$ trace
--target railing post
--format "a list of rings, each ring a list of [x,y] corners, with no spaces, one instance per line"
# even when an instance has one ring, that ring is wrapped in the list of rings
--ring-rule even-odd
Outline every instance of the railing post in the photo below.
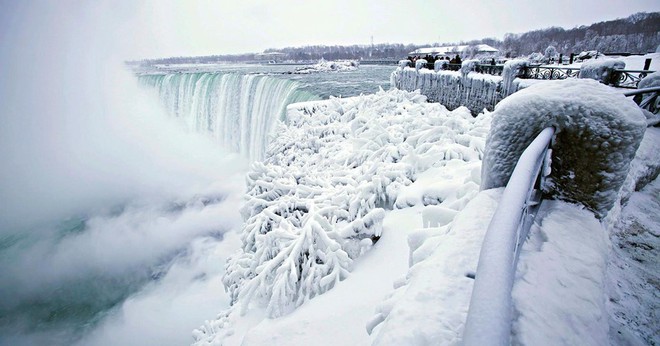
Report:
[[[651,58],[647,58],[645,61],[644,67],[643,70],[650,70],[650,67],[652,59]]]
[[[570,55],[569,64],[573,64],[574,59],[574,55],[576,54],[572,53]]]

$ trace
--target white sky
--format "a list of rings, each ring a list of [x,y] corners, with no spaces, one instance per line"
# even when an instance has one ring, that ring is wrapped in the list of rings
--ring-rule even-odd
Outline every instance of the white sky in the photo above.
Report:
[[[46,11],[54,22],[81,22],[76,32],[95,32],[107,30],[115,33],[125,45],[126,58],[178,56],[260,52],[268,48],[322,44],[327,45],[369,44],[372,35],[375,43],[412,43],[419,44],[477,39],[488,37],[502,38],[506,32],[517,33],[554,26],[568,28],[627,16],[640,11],[660,11],[660,1],[656,0],[499,0],[489,1],[467,0],[362,0],[313,1],[309,0],[259,0],[173,1],[167,0],[123,1],[38,1],[26,2],[8,0],[0,9],[0,27],[4,32],[8,21],[22,21],[22,17],[29,17]]]

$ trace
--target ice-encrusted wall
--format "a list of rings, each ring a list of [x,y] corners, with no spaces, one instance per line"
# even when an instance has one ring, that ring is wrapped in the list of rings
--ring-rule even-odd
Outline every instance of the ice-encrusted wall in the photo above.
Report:
[[[519,84],[512,81],[508,83],[510,87],[505,89],[503,85],[505,84],[502,77],[470,72],[466,74],[456,71],[435,71],[424,69],[403,68],[399,67],[392,74],[391,81],[394,87],[402,90],[413,91],[419,89],[422,94],[427,96],[429,101],[441,103],[450,110],[465,106],[475,115],[486,109],[492,111],[497,103],[507,96],[520,88]]]

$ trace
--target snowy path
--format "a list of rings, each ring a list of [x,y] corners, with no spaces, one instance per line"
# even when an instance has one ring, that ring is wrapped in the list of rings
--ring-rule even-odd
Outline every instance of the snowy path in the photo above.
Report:
[[[539,213],[542,219],[531,228],[529,238],[522,248],[512,294],[514,309],[514,318],[512,332],[512,344],[537,345],[607,345],[608,323],[605,308],[605,273],[608,248],[607,235],[593,213],[573,204],[559,201],[545,201]]]
[[[393,211],[384,219],[383,234],[379,242],[366,254],[354,263],[355,267],[349,280],[342,281],[332,290],[305,303],[292,314],[276,319],[265,319],[247,333],[242,345],[368,345],[370,341],[365,326],[373,314],[375,308],[392,289],[392,283],[404,275],[408,268],[408,253],[407,236],[412,229],[421,228],[422,220],[419,207]]]

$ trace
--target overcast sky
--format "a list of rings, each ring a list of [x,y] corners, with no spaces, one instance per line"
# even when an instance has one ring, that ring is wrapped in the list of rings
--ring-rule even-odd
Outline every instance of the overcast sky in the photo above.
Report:
[[[0,15],[2,32],[0,38],[7,33],[6,25],[28,26],[35,32],[46,31],[55,35],[90,33],[112,33],[122,44],[124,54],[131,58],[261,52],[265,49],[319,44],[328,45],[370,44],[372,35],[374,43],[412,43],[419,44],[477,39],[487,37],[502,38],[505,33],[517,33],[554,26],[569,28],[601,21],[625,17],[636,12],[660,11],[660,0],[501,0],[489,1],[467,0],[323,0],[261,0],[171,1],[167,0],[125,1],[24,1],[0,0],[3,4]],[[58,33],[58,22],[69,29]]]

